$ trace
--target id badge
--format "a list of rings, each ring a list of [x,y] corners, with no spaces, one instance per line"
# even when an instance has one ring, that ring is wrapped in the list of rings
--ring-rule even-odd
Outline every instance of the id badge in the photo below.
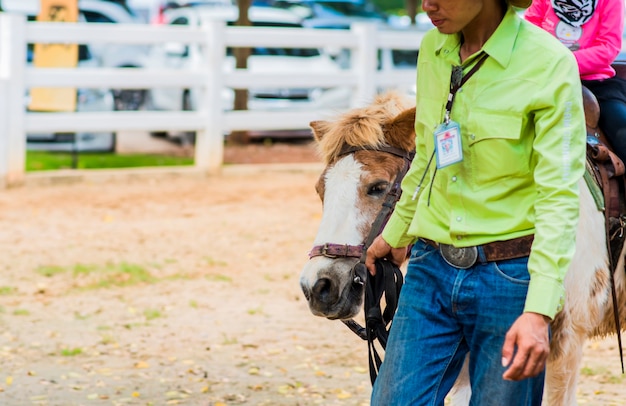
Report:
[[[436,160],[437,168],[440,169],[463,160],[460,132],[460,128],[459,124],[453,121],[449,121],[438,126],[434,133],[435,140]]]

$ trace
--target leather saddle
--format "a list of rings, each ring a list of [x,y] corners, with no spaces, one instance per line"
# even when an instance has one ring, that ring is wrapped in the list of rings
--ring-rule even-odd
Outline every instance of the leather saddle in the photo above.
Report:
[[[608,248],[612,258],[612,268],[616,267],[618,260],[618,256],[624,243],[626,212],[626,169],[623,161],[614,153],[611,145],[599,125],[600,108],[597,99],[590,90],[583,86],[583,100],[587,134],[587,171],[585,177],[600,210],[604,211],[606,220]],[[626,61],[613,63],[618,76],[626,78]]]

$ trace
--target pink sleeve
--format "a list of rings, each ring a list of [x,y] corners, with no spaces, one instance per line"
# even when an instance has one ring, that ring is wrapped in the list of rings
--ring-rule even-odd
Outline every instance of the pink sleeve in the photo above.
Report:
[[[524,18],[528,21],[537,26],[540,27],[542,26],[542,21],[544,20],[546,12],[546,7],[550,6],[550,0],[533,0],[531,5],[524,12]]]
[[[582,49],[573,52],[576,58],[581,76],[588,74],[592,74],[609,65],[613,62],[621,50],[624,15],[624,5],[623,0],[604,0],[599,3],[595,13],[600,13],[599,24],[597,34],[590,44]]]

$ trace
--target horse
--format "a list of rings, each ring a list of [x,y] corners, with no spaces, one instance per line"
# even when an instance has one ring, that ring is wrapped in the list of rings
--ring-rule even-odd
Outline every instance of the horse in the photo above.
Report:
[[[415,106],[404,96],[394,92],[378,95],[372,103],[364,107],[353,109],[331,120],[315,121],[310,124],[317,147],[325,166],[315,186],[323,205],[323,214],[313,243],[315,247],[336,248],[329,253],[322,248],[310,258],[301,271],[300,284],[310,310],[315,315],[334,320],[349,320],[358,315],[363,303],[363,282],[353,274],[353,268],[359,260],[363,244],[381,207],[382,203],[403,163],[403,158],[384,151],[382,146],[390,146],[405,151],[415,150]],[[563,308],[551,323],[550,355],[547,364],[544,404],[557,406],[574,405],[584,342],[590,338],[605,337],[616,333],[613,308],[610,263],[608,255],[604,213],[599,209],[585,180],[579,181],[580,195],[580,216],[577,230],[575,254],[564,281],[566,296]],[[626,325],[626,274],[624,270],[625,249],[621,250],[614,278],[621,327]],[[450,394],[454,405],[467,404],[471,393],[466,366]],[[345,145],[359,147],[350,149],[346,152]]]

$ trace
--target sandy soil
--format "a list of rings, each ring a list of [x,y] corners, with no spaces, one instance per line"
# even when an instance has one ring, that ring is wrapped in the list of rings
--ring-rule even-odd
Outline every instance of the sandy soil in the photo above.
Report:
[[[30,186],[0,192],[0,405],[9,405],[313,405],[367,405],[370,391],[366,344],[340,324],[311,316],[298,286],[298,276],[320,220],[321,207],[313,188],[318,170],[246,171],[233,169],[218,177],[202,178],[187,176],[109,181],[88,181],[72,185]],[[578,402],[590,405],[626,405],[626,386],[620,369],[615,337],[586,345]],[[302,160],[316,161],[309,145],[283,148],[283,162],[299,154]],[[263,147],[241,147],[239,158],[231,149],[231,163],[252,155],[262,162]],[[275,147],[267,162],[280,154]]]

